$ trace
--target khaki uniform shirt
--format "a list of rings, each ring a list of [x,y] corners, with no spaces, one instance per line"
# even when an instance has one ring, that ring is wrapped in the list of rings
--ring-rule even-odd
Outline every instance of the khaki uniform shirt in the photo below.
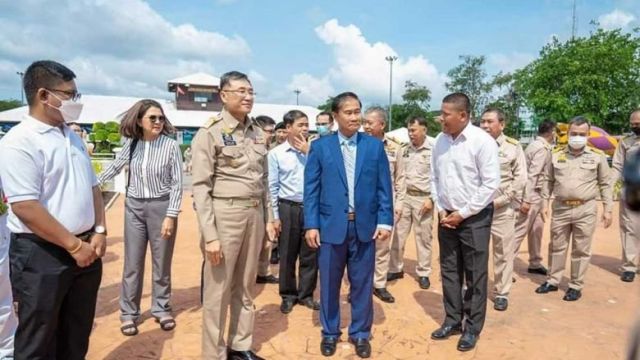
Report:
[[[569,146],[553,150],[551,166],[548,166],[545,185],[543,189],[543,197],[547,198],[552,193],[556,199],[563,201],[572,200],[588,201],[596,199],[600,195],[604,203],[605,211],[612,211],[612,186],[609,168],[605,154],[601,151],[587,146],[582,153],[575,155],[571,154]]]
[[[213,198],[232,198],[260,200],[265,208],[265,217],[271,217],[268,188],[267,146],[264,131],[247,116],[244,125],[224,109],[219,115],[210,119],[197,133],[192,142],[193,162],[193,195],[202,234],[206,243],[219,239],[213,209]]]
[[[397,159],[397,166],[396,170],[397,176],[396,200],[398,203],[395,207],[400,206],[408,191],[411,192],[415,191],[424,193],[430,196],[431,190],[431,156],[432,148],[426,137],[424,143],[420,146],[416,148],[411,144],[403,145],[398,151],[396,155]]]
[[[391,179],[391,183],[394,190],[396,188],[397,172],[397,158],[396,158],[398,150],[401,148],[401,144],[396,143],[395,141],[384,138],[383,140],[385,152],[386,152],[390,168]]]
[[[622,180],[623,165],[627,162],[636,151],[640,150],[640,136],[632,135],[628,135],[621,140],[618,145],[614,154],[612,162],[613,174],[613,183],[615,183]]]
[[[526,162],[524,152],[519,142],[514,139],[501,134],[496,140],[499,150],[499,155],[501,182],[494,203],[497,208],[502,207],[515,201],[521,201],[521,195],[525,185],[527,173],[526,170]]]
[[[547,169],[551,162],[552,146],[542,137],[538,136],[533,142],[528,145],[524,152],[527,165],[527,180],[524,188],[523,197],[523,201],[531,204],[540,200],[540,194],[542,190]]]

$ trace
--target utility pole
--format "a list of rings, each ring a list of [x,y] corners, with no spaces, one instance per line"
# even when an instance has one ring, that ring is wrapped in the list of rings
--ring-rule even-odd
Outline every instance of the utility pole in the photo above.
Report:
[[[572,35],[571,39],[574,41],[577,30],[577,22],[576,5],[576,1],[578,0],[573,0],[572,20]]]
[[[293,91],[296,95],[296,105],[299,105],[299,96],[301,92],[301,90],[297,89],[296,89]]]
[[[21,105],[24,105],[24,86],[23,82],[24,72],[19,72],[19,71],[15,73],[20,76],[21,81],[20,82],[20,87],[21,101]]]
[[[384,59],[389,62],[390,66],[390,71],[389,92],[389,111],[388,127],[388,131],[391,131],[392,115],[392,92],[393,70],[393,62],[397,60],[399,58],[396,56],[388,56]]]

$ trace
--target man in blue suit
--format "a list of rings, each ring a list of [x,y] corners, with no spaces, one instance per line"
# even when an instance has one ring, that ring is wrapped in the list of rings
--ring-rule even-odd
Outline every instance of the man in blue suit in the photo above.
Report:
[[[352,322],[349,327],[349,341],[355,345],[356,353],[361,358],[371,357],[369,340],[373,317],[372,293],[375,262],[375,240],[385,241],[389,238],[393,223],[392,195],[389,166],[383,143],[379,140],[363,133],[358,133],[361,120],[361,103],[356,94],[345,92],[333,98],[332,113],[338,124],[338,132],[312,142],[304,174],[304,218],[307,242],[310,247],[319,249],[320,297],[321,301],[320,318],[322,333],[321,351],[324,356],[334,355],[340,335],[340,316],[339,297],[343,274],[347,266],[350,289]]]

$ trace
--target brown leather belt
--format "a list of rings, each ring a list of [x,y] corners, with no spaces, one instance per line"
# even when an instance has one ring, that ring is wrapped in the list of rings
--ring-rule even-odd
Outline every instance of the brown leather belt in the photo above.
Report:
[[[415,196],[429,196],[432,194],[429,192],[423,192],[425,191],[407,189],[406,192],[408,195]]]
[[[351,221],[355,221],[355,213],[353,212],[349,212],[347,215],[348,220]]]
[[[570,206],[574,207],[582,205],[586,203],[586,201],[580,200],[562,200],[561,203],[566,206]]]

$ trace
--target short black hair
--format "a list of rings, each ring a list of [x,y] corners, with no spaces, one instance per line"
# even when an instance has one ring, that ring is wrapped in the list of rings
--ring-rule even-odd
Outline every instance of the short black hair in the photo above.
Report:
[[[47,89],[53,89],[62,83],[70,81],[76,78],[75,73],[65,66],[57,62],[49,60],[40,60],[32,63],[26,70],[23,76],[23,85],[28,105],[33,105],[34,104],[38,89],[44,88]]]
[[[339,94],[332,99],[331,108],[332,112],[336,113],[339,112],[340,108],[344,102],[348,100],[349,99],[353,99],[357,100],[361,108],[362,104],[360,100],[356,94],[352,92],[344,92]]]
[[[327,116],[329,117],[329,121],[332,122],[334,121],[333,115],[330,112],[326,111],[322,111],[316,116],[316,120],[317,120],[319,116]]]
[[[285,130],[286,128],[286,126],[284,122],[280,122],[278,123],[277,123],[275,127],[275,131],[281,130]]]
[[[303,112],[299,110],[294,109],[287,112],[283,117],[283,122],[286,128],[286,125],[293,125],[294,121],[298,119],[303,118],[307,118],[308,120],[308,116]]]
[[[448,95],[443,98],[442,103],[448,103],[453,104],[457,106],[459,110],[464,111],[468,114],[469,118],[471,115],[471,106],[469,97],[465,94],[460,92],[456,92]]]
[[[496,107],[489,107],[485,109],[482,114],[483,115],[487,113],[494,113],[497,115],[499,122],[504,123],[506,120],[506,116],[504,112],[500,109]]]
[[[418,125],[423,126],[426,128],[428,128],[428,124],[426,119],[424,117],[412,115],[413,116],[409,116],[406,121],[406,126],[407,128],[414,124],[414,123],[418,123]]]
[[[272,118],[268,116],[264,115],[260,115],[256,117],[255,116],[255,120],[258,125],[262,128],[266,127],[267,126],[275,126],[276,124],[275,120]]]
[[[588,124],[589,129],[591,125],[589,121],[586,117],[582,116],[576,116],[569,121],[568,125],[568,129],[573,125],[579,126],[584,124]]]
[[[224,73],[220,79],[220,83],[219,87],[221,91],[225,86],[229,85],[231,81],[236,80],[244,80],[250,83],[251,85],[251,83],[247,75],[241,72],[237,71],[229,71],[231,72]]]
[[[556,127],[556,122],[552,120],[548,119],[544,119],[538,126],[538,135],[543,135],[548,134],[553,132]]]

